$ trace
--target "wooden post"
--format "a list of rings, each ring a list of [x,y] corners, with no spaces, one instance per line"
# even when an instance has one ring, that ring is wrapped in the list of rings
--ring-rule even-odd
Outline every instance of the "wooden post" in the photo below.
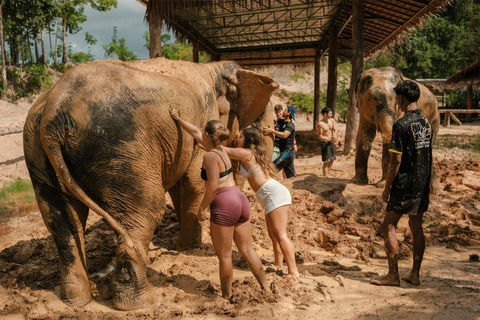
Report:
[[[148,14],[149,34],[150,38],[149,55],[151,59],[153,58],[162,57],[161,31],[162,25],[162,21],[161,17],[157,11],[153,9],[153,1],[149,1],[147,9]]]
[[[447,112],[447,113],[449,117],[449,119],[450,119],[454,120],[460,127],[462,125],[461,121],[451,112]],[[448,121],[448,126],[450,123],[450,121]]]
[[[467,110],[472,109],[473,107],[473,81],[468,85],[467,90]],[[472,121],[472,114],[470,113],[469,112],[466,116],[466,121],[467,123],[471,123]]]
[[[335,111],[337,98],[337,77],[338,55],[338,47],[337,28],[333,25],[329,31],[329,44],[328,67],[328,84],[327,91],[326,106],[331,108],[333,112],[333,115],[335,115]]]
[[[320,65],[320,56],[321,58],[320,48],[317,48],[316,51],[315,59],[314,74],[314,113],[313,130],[316,130],[316,124],[319,120],[320,106],[320,74],[321,70]]]
[[[6,66],[5,42],[4,38],[3,27],[3,13],[2,15],[3,0],[1,0],[0,3],[0,43],[1,49],[2,69],[2,74],[3,88],[7,87]]]
[[[192,60],[193,62],[198,63],[199,61],[199,48],[198,43],[196,40],[193,44],[192,49]]]
[[[355,91],[356,85],[360,76],[363,71],[364,63],[364,0],[352,0],[352,73],[349,91],[349,100],[347,114],[347,119],[345,141],[344,150],[343,154],[346,155],[350,152],[353,144],[356,140],[359,116],[356,104]]]

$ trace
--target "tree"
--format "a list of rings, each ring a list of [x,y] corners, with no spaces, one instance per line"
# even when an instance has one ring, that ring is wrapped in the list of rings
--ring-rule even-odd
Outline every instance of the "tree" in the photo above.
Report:
[[[478,60],[478,49],[480,42],[480,0],[458,0],[443,13],[439,16],[434,16],[425,23],[422,28],[413,31],[409,38],[404,44],[394,47],[392,51],[380,53],[377,57],[367,62],[367,67],[394,66],[410,78],[446,78]]]
[[[117,28],[115,25],[113,29],[113,34],[111,43],[107,45],[103,45],[105,52],[105,56],[113,59],[116,54],[119,60],[125,61],[136,60],[137,58],[136,53],[132,51],[126,46],[126,42],[124,38],[118,38],[117,33]]]
[[[56,0],[58,5],[59,10],[62,22],[63,30],[63,55],[62,62],[65,63],[67,62],[67,45],[66,36],[67,32],[70,33],[75,33],[81,30],[80,24],[86,21],[88,19],[84,14],[84,9],[85,5],[89,4],[93,9],[103,12],[109,11],[112,7],[117,7],[117,0],[73,0],[75,1],[67,0]]]
[[[2,78],[3,88],[6,88],[7,84],[6,69],[6,64],[5,45],[3,29],[3,20],[2,9],[4,1],[2,0],[0,2],[0,41],[1,49],[2,69]]]
[[[85,34],[85,40],[89,45],[88,49],[88,53],[81,52],[77,52],[73,53],[73,50],[70,44],[69,47],[69,59],[72,61],[81,63],[89,61],[94,61],[94,55],[91,54],[91,45],[95,45],[97,43],[97,39],[91,34],[87,32]]]
[[[171,35],[166,33],[161,35],[162,49],[162,57],[172,60],[177,60],[192,61],[193,55],[193,47],[191,44],[179,42],[176,38],[174,42],[171,42]],[[200,62],[203,63],[211,61],[210,56],[204,52],[200,52]],[[144,45],[145,48],[149,49],[150,39],[149,32],[145,32],[144,37],[146,42]]]

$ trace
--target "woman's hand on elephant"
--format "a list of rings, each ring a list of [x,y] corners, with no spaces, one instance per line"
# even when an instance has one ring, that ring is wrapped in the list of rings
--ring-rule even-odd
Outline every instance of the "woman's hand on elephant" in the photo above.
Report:
[[[175,120],[180,120],[179,112],[177,108],[171,106],[170,109],[170,113],[171,117]]]

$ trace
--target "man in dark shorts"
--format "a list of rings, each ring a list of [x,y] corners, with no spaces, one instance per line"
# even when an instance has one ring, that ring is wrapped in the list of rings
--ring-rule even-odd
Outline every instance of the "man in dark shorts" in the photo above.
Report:
[[[333,112],[331,108],[326,107],[321,110],[323,118],[317,122],[316,127],[317,135],[321,142],[321,147],[323,167],[323,174],[325,177],[329,175],[333,164],[333,162],[336,158],[335,153],[335,144],[336,139],[335,134],[336,130],[335,126],[335,122],[333,118]]]
[[[420,89],[415,82],[408,80],[397,85],[394,89],[396,95],[396,102],[401,110],[405,115],[393,124],[390,152],[392,152],[385,188],[382,195],[384,201],[388,202],[384,219],[382,226],[389,269],[388,274],[378,279],[371,280],[372,284],[379,285],[400,286],[400,280],[398,270],[398,242],[396,236],[396,226],[403,214],[409,214],[409,226],[413,236],[413,267],[409,275],[401,278],[405,281],[415,285],[420,285],[419,274],[425,248],[425,240],[422,226],[423,216],[429,205],[429,190],[432,162],[432,128],[430,123],[418,108],[417,101],[420,96]]]
[[[295,150],[295,126],[292,120],[295,120],[295,114],[297,111],[294,106],[288,106],[285,110],[283,114],[284,122],[283,120],[283,125],[280,125],[279,131],[275,131],[274,129],[266,127],[261,130],[265,134],[274,134],[275,136],[280,138],[279,146],[280,154],[273,162],[276,166],[279,171],[283,169],[286,177],[287,178],[296,177],[294,166]]]

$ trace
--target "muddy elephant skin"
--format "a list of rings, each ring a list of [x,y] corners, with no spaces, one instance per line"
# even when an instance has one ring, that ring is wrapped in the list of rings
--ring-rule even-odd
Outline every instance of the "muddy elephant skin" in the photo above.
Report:
[[[372,144],[378,130],[381,133],[383,146],[382,155],[382,178],[376,185],[383,188],[388,171],[388,167],[391,155],[388,150],[390,145],[392,133],[393,123],[404,115],[396,104],[396,95],[393,89],[397,84],[405,80],[410,80],[395,69],[391,67],[384,67],[382,68],[372,68],[367,70],[362,73],[356,88],[356,94],[357,106],[360,117],[359,127],[356,142],[355,173],[353,181],[359,184],[368,184],[368,179],[367,175],[368,161]],[[439,129],[440,118],[437,99],[425,86],[417,82],[420,88],[421,93],[417,105],[432,124],[434,134],[433,144]],[[432,165],[431,191],[435,193],[440,192],[440,186]]]
[[[180,234],[177,246],[182,249],[198,246],[201,242],[201,225],[196,217],[204,191],[204,183],[199,179],[203,153],[195,144],[191,136],[184,133],[168,112],[171,106],[178,107],[183,118],[201,128],[211,119],[221,119],[240,129],[250,124],[263,113],[272,93],[278,86],[270,78],[242,69],[233,62],[198,64],[159,58],[134,62],[103,61],[81,64],[68,71],[54,86],[39,97],[32,107],[26,119],[24,131],[24,147],[25,159],[44,221],[55,241],[60,259],[61,283],[61,299],[70,306],[82,306],[91,301],[92,296],[87,272],[84,241],[86,221],[90,209],[103,216],[118,234],[118,245],[113,279],[114,307],[123,310],[130,310],[146,307],[157,299],[153,287],[147,280],[148,245],[165,209],[165,193],[169,191],[180,219]]]

